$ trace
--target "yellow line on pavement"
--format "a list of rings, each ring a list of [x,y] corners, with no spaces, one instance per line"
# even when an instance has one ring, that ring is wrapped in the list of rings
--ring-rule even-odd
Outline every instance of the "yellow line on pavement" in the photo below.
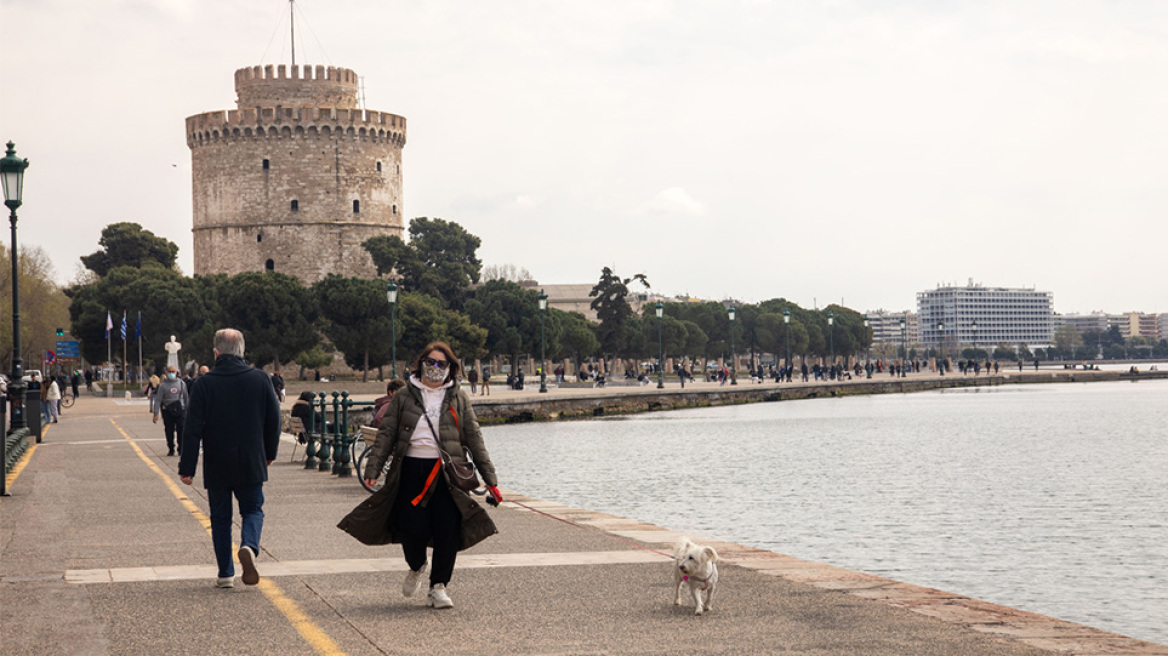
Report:
[[[6,475],[5,486],[7,490],[11,490],[16,480],[30,461],[34,451],[37,449],[38,445],[34,443],[29,446],[25,452],[14,466],[11,472]]]
[[[295,601],[287,597],[279,586],[262,577],[258,587],[264,595],[288,620],[306,642],[321,656],[344,656],[343,650],[322,630],[312,622]],[[210,534],[210,520],[179,487],[177,483],[145,454],[142,450],[114,419],[110,418],[111,423],[127,441],[143,462],[162,479],[170,491]],[[238,551],[236,546],[233,542],[232,551]]]

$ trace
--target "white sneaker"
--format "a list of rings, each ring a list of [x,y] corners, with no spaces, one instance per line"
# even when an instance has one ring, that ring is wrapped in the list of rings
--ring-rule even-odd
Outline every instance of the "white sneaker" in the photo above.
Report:
[[[217,577],[216,586],[218,588],[234,588],[234,576],[230,577]]]
[[[427,601],[427,606],[437,609],[448,609],[453,607],[453,603],[446,591],[444,584],[437,584],[430,589]]]
[[[428,562],[423,564],[420,570],[416,571],[411,570],[407,574],[403,582],[402,588],[402,592],[405,597],[410,597],[417,593],[422,586],[424,580],[424,576],[428,571]]]

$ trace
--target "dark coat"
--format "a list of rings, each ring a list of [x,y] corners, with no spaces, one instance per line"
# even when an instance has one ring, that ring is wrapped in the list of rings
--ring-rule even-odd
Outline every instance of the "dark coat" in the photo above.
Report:
[[[411,383],[393,396],[384,415],[364,472],[359,473],[367,478],[378,477],[388,458],[393,458],[383,487],[343,518],[337,526],[365,544],[378,545],[401,542],[401,536],[394,532],[389,519],[400,485],[402,460],[409,448],[410,437],[424,414],[421,392]],[[466,461],[462,445],[468,450],[482,480],[489,485],[497,485],[495,469],[487,451],[470,401],[456,383],[447,390],[441,406],[438,428],[441,447],[454,461]],[[460,550],[468,548],[498,532],[487,512],[466,492],[448,483],[443,472],[440,479],[447,487],[462,516]],[[420,503],[427,504],[435,491],[432,486]]]
[[[280,406],[269,378],[263,371],[248,366],[237,356],[221,355],[209,373],[194,380],[191,385],[190,404],[184,426],[179,476],[194,476],[201,443],[204,455],[204,486],[209,489],[224,489],[261,483],[267,480],[267,463],[276,458],[281,430]]]

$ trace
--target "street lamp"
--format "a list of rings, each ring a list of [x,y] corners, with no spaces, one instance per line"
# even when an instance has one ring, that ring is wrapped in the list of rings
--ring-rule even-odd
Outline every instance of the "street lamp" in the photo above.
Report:
[[[659,343],[659,358],[658,367],[659,371],[657,388],[660,389],[664,388],[663,379],[663,368],[664,364],[663,355],[662,329],[663,303],[658,301],[655,307],[655,313],[657,318]]]
[[[828,316],[829,334],[829,338],[831,357],[830,367],[834,370],[834,345],[833,332],[834,316],[832,311],[829,311]]]
[[[24,385],[23,380],[23,363],[21,355],[21,338],[19,306],[17,227],[17,208],[22,205],[23,180],[25,169],[29,166],[28,159],[17,158],[13,142],[9,140],[5,157],[0,160],[0,173],[6,205],[10,210],[11,242],[10,257],[11,261],[13,341],[13,359],[8,394],[11,401],[11,411],[10,432],[26,427],[23,402]],[[36,442],[40,442],[39,434]]]
[[[866,362],[865,369],[867,374],[867,378],[871,379],[872,369],[870,359],[870,348],[871,340],[870,321],[866,316],[863,323],[865,329],[866,349]]]
[[[977,347],[977,336],[978,324],[976,320],[974,320],[971,325],[972,331],[972,349],[976,351]]]
[[[944,375],[945,369],[943,346],[944,346],[943,340],[944,322],[940,320],[937,325],[938,335],[937,362],[937,368],[940,375]]]
[[[786,348],[787,354],[786,363],[787,367],[791,366],[790,343],[790,312],[784,309],[783,316],[784,323],[786,327]]]
[[[398,290],[397,285],[392,281],[388,284],[386,294],[388,302],[391,308],[391,348],[392,374],[393,378],[397,378],[396,357],[396,330],[395,313]]]
[[[730,338],[732,354],[731,363],[731,385],[736,385],[736,355],[734,345],[734,325],[736,310],[732,305],[728,310],[730,326]]]
[[[906,377],[905,365],[907,358],[907,322],[906,317],[902,317],[899,322],[900,327],[902,334],[902,345],[901,372],[901,377]]]
[[[540,315],[541,334],[540,387],[539,393],[547,393],[546,378],[545,341],[545,319],[548,297],[542,289],[538,299],[538,304]]]

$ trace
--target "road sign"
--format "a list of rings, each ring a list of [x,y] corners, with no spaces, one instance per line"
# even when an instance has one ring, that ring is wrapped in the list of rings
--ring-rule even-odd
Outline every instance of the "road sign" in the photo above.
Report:
[[[75,359],[79,358],[79,342],[75,341],[56,341],[56,356],[61,359]]]

